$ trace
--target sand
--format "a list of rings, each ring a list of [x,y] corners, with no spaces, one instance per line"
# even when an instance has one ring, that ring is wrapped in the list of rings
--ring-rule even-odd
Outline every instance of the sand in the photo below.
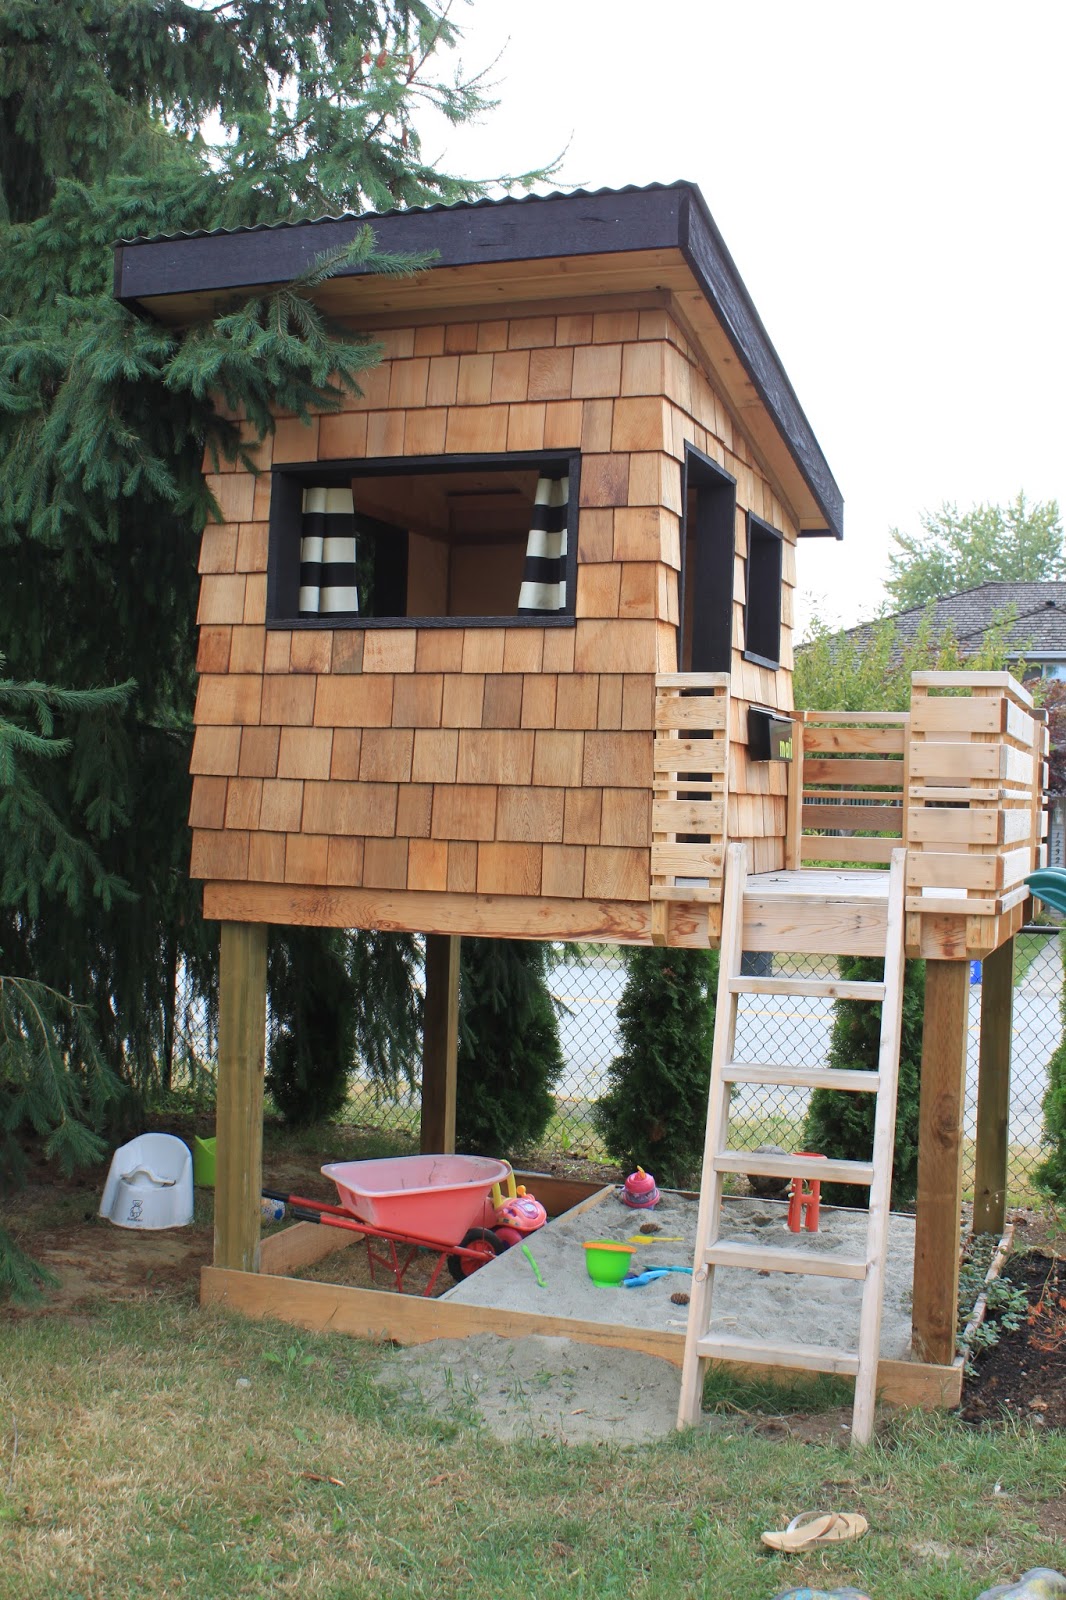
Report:
[[[508,1251],[443,1296],[460,1302],[684,1333],[688,1307],[672,1304],[671,1294],[689,1289],[689,1273],[672,1273],[640,1288],[599,1288],[588,1279],[582,1242],[591,1239],[627,1240],[648,1221],[658,1223],[664,1243],[639,1244],[631,1263],[639,1270],[658,1265],[690,1265],[693,1260],[697,1201],[669,1191],[651,1212],[630,1211],[612,1195],[588,1212],[559,1216],[531,1238],[530,1244],[547,1287],[539,1289],[529,1264],[518,1248]],[[860,1282],[778,1273],[765,1277],[750,1271],[720,1269],[716,1272],[712,1329],[737,1335],[854,1349],[857,1343],[861,1289]],[[723,1206],[722,1236],[788,1248],[861,1254],[866,1244],[866,1212],[823,1207],[819,1233],[794,1235],[787,1230],[785,1203],[728,1197]],[[893,1214],[890,1223],[881,1342],[882,1356],[906,1360],[911,1342],[910,1311],[914,1245],[914,1218]],[[682,1242],[664,1242],[678,1235]]]
[[[636,1446],[669,1435],[676,1426],[680,1373],[671,1363],[631,1351],[603,1348],[560,1337],[532,1336],[514,1340],[483,1333],[460,1340],[442,1340],[396,1350],[383,1362],[376,1379],[382,1387],[425,1410],[463,1425],[483,1428],[499,1441],[545,1439],[567,1444],[609,1441]]]

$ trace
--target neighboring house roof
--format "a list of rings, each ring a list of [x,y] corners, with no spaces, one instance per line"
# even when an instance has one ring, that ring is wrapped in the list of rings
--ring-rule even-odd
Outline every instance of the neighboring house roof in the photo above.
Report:
[[[989,629],[1009,613],[1014,616],[1005,638],[1009,649],[1034,664],[1044,660],[1066,659],[1066,582],[989,582],[925,605],[916,607],[844,631],[844,636],[856,644],[872,634],[886,621],[893,624],[902,642],[911,640],[930,616],[935,635],[950,627],[965,653],[973,653]]]
[[[802,533],[842,536],[843,497],[700,190],[693,183],[510,197],[283,224],[122,242],[115,249],[115,295],[121,302],[171,322],[208,310],[234,289],[282,284],[307,271],[321,254],[349,244],[366,222],[372,223],[377,250],[387,253],[433,253],[429,269],[415,281],[426,285],[431,303],[444,303],[462,269],[492,269],[491,293],[482,288],[480,297],[507,304],[518,283],[531,281],[530,262],[557,294],[605,294],[634,288],[671,289],[694,318],[707,306],[718,329],[713,352],[717,377],[763,451],[786,476]],[[348,296],[345,315],[373,309],[374,274],[362,265],[340,268],[326,293]],[[403,304],[411,285],[385,281],[390,305]]]

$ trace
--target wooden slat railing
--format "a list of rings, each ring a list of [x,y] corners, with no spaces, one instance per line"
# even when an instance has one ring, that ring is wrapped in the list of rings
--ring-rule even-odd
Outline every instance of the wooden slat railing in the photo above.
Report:
[[[786,858],[790,867],[810,862],[881,865],[889,863],[892,851],[906,835],[908,714],[822,711],[798,712],[792,771]]]
[[[656,680],[651,866],[651,900],[717,904],[721,900],[726,818],[729,727],[729,678],[727,674],[661,674]]]
[[[1021,904],[1028,894],[1023,879],[1039,864],[1044,822],[1044,765],[1047,737],[1045,724],[1026,689],[1008,673],[929,672],[913,675],[909,751],[909,797],[907,815],[907,913],[998,916]]]

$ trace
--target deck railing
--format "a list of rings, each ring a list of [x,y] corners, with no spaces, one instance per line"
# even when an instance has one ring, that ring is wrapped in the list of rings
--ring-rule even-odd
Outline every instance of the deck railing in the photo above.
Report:
[[[916,673],[912,680],[911,731],[908,762],[910,787],[907,817],[907,912],[996,917],[1020,905],[1029,894],[1022,880],[1039,864],[1045,821],[1046,724],[1025,688],[1007,673]]]
[[[721,901],[726,818],[729,735],[729,676],[725,674],[661,674],[656,680],[651,866],[651,898],[653,902],[717,903]]]
[[[908,717],[905,713],[808,711],[795,713],[786,862],[791,869],[812,862],[869,865],[887,864],[906,832]]]
[[[993,948],[1012,931],[1028,893],[1023,880],[1040,861],[1045,825],[1046,722],[1025,689],[1007,673],[915,673],[910,713],[809,711],[795,712],[783,865],[792,870],[808,865],[883,867],[901,842],[907,847],[908,949],[926,947],[946,954]],[[672,674],[656,678],[650,899],[659,906],[652,919],[661,936],[669,902],[719,904],[728,820],[731,704],[729,676],[722,674]]]

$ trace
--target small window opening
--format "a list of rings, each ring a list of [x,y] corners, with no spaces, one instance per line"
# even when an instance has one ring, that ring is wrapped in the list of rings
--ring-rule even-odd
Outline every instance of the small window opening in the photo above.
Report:
[[[749,512],[747,520],[747,586],[745,612],[745,658],[770,669],[778,669],[780,663],[782,560],[783,536],[769,524]]]

